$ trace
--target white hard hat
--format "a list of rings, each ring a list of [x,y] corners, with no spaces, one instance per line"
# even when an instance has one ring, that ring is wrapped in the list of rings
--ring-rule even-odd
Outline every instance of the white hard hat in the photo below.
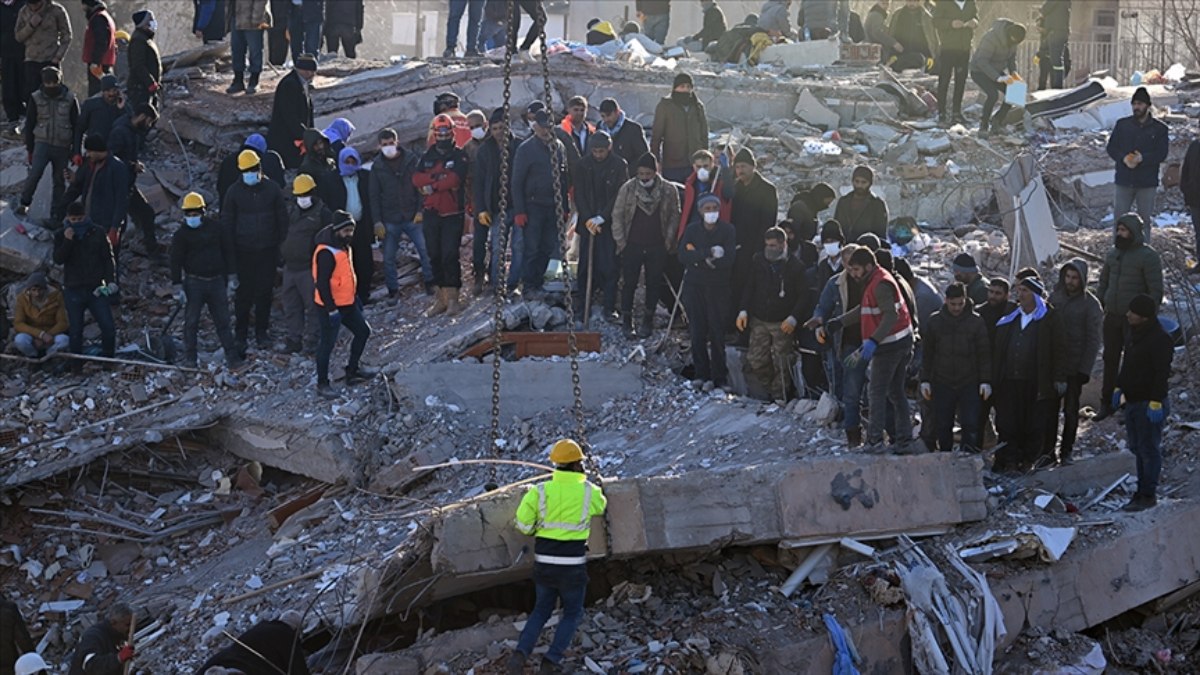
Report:
[[[39,653],[32,652],[23,655],[18,658],[14,666],[15,675],[32,675],[49,671],[50,668]]]

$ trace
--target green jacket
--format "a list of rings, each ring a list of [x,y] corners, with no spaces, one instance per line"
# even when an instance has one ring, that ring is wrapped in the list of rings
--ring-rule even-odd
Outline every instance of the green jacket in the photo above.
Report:
[[[1139,294],[1148,294],[1161,304],[1164,290],[1161,258],[1157,251],[1145,243],[1143,227],[1138,218],[1122,218],[1117,222],[1130,229],[1133,235],[1133,245],[1125,250],[1114,246],[1108,253],[1102,270],[1097,293],[1106,314],[1124,316],[1132,299]]]

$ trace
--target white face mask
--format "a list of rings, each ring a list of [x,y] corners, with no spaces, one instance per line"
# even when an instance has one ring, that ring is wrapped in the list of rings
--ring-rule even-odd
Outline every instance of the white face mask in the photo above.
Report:
[[[158,25],[156,20],[151,20],[148,22],[148,26],[151,32],[156,32],[157,30]]]
[[[307,209],[311,208],[312,204],[312,197],[308,196],[302,196],[296,198],[297,205],[302,209]]]
[[[476,140],[481,140],[485,137],[487,132],[484,128],[480,127],[476,127],[471,129],[471,137]]]
[[[824,244],[823,249],[826,256],[833,258],[839,255],[841,244],[836,242],[832,242]]]
[[[719,218],[719,212],[706,212],[702,214],[703,219],[706,224],[714,224],[718,222]]]
[[[643,187],[648,189],[654,187],[654,178],[649,180],[641,180],[640,183]]]
[[[385,158],[391,159],[397,156],[398,150],[397,146],[391,145],[381,146],[381,151]]]
[[[697,170],[697,177],[700,182],[707,182],[710,177],[710,173],[709,169],[705,168],[701,168]]]

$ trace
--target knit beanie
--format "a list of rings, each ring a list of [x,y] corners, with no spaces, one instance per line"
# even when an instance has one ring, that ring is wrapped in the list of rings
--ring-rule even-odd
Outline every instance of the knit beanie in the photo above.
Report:
[[[611,136],[606,131],[600,130],[589,136],[587,146],[589,150],[611,148],[612,144]]]
[[[1151,296],[1144,294],[1139,294],[1133,298],[1130,302],[1128,310],[1133,313],[1146,318],[1152,318],[1156,317],[1158,308],[1157,304]]]
[[[658,162],[655,156],[651,152],[646,152],[637,160],[636,168],[648,168],[658,172]]]
[[[952,271],[956,274],[978,274],[979,272],[977,264],[974,258],[968,253],[964,252],[959,254],[953,259],[952,266]]]
[[[698,209],[706,204],[714,203],[720,206],[721,201],[719,197],[710,192],[706,193],[697,200],[696,205]]]
[[[734,164],[743,163],[755,168],[756,165],[756,159],[753,152],[747,147],[744,147],[739,150],[734,159]]]
[[[332,220],[332,230],[336,232],[347,227],[353,227],[355,222],[352,216],[349,212],[342,210],[338,210],[333,213]]]
[[[694,82],[692,77],[689,73],[681,72],[676,75],[673,84],[673,88],[684,85],[694,86]]]
[[[1045,292],[1045,288],[1039,278],[1035,277],[1026,277],[1020,280],[1020,285],[1024,286],[1040,296],[1044,296]]]
[[[1133,94],[1132,101],[1135,102],[1141,101],[1149,105],[1151,104],[1151,99],[1147,89],[1144,87],[1138,87]]]
[[[153,11],[146,9],[135,11],[132,15],[132,19],[136,27],[147,27],[150,21],[154,20]]]

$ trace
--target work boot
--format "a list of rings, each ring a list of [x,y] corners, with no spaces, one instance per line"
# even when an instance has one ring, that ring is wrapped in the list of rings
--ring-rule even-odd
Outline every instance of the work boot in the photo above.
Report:
[[[637,334],[633,327],[632,319],[628,312],[621,316],[622,333],[630,339],[637,339]]]
[[[524,668],[527,657],[523,652],[516,650],[511,654],[506,663],[506,667],[508,675],[522,675],[524,672]]]
[[[443,289],[447,297],[446,304],[447,302],[446,316],[449,317],[457,316],[461,313],[463,309],[459,299],[460,289],[451,287]]]
[[[258,73],[251,73],[248,84],[246,88],[246,95],[252,95],[256,93],[259,82],[260,74]]]
[[[239,72],[234,74],[234,79],[230,86],[226,90],[226,94],[234,94],[244,92],[246,89],[244,81],[244,77],[242,73]]]
[[[567,671],[558,664],[551,662],[543,657],[538,672],[537,670],[538,675],[558,675]]]
[[[425,316],[431,318],[445,313],[448,307],[447,302],[447,296],[446,289],[435,287],[435,300],[433,305],[426,311]]]
[[[442,58],[448,58],[446,59],[455,58],[456,54],[455,48],[449,47],[444,50],[442,54]]]
[[[361,365],[354,367],[347,367],[345,374],[345,380],[348,385],[352,385],[367,382],[374,378],[380,373],[380,369]]]
[[[847,444],[849,448],[855,448],[862,445],[862,431],[861,427],[846,428]]]
[[[317,388],[317,392],[320,397],[327,399],[335,399],[339,397],[339,393],[327,382],[323,383],[318,383]]]
[[[1137,512],[1146,510],[1157,505],[1157,500],[1155,495],[1146,495],[1136,494],[1128,503],[1122,507],[1122,511],[1129,512]]]

